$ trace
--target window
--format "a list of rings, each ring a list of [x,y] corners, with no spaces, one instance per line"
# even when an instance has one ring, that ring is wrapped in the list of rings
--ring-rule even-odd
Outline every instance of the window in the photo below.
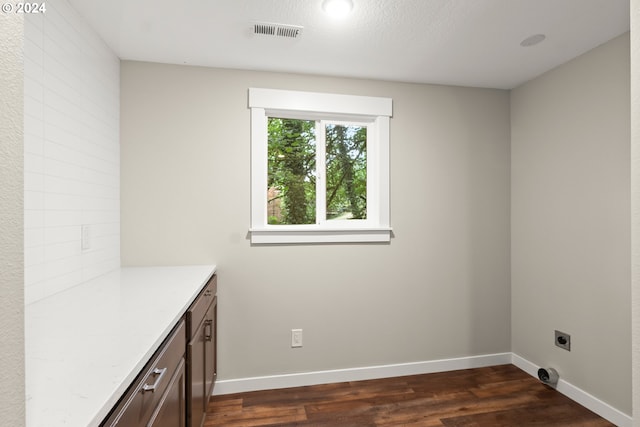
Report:
[[[366,156],[368,124],[330,121],[317,121],[268,117],[268,132],[267,223],[272,224],[298,225],[303,224],[321,224],[327,221],[363,220],[367,218],[367,167]]]
[[[249,106],[251,110],[252,154],[252,182],[251,243],[385,242],[390,240],[389,211],[389,123],[392,99],[251,88],[249,92]]]

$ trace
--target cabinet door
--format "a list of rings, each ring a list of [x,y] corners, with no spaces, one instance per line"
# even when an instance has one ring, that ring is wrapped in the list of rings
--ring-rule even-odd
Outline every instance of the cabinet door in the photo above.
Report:
[[[205,386],[204,407],[206,412],[208,401],[212,391],[216,376],[217,326],[217,298],[214,299],[207,312],[205,320],[206,324],[205,333]]]
[[[204,379],[205,373],[205,335],[206,323],[204,320],[197,329],[191,341],[187,347],[187,351],[189,362],[190,378],[190,384],[187,384],[189,392],[188,398],[190,407],[189,412],[189,427],[201,427],[206,409],[204,405],[205,387],[205,383]]]
[[[167,390],[163,396],[150,421],[146,427],[184,427],[186,422],[185,378],[185,366],[184,359],[182,359],[172,378]]]

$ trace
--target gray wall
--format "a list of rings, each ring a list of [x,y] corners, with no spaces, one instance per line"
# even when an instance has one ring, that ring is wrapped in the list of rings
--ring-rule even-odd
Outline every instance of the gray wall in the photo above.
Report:
[[[631,143],[632,157],[631,161],[632,179],[631,189],[632,193],[632,296],[633,367],[633,400],[634,426],[640,426],[640,0],[631,0],[631,11],[630,15],[631,25]]]
[[[23,54],[24,24],[22,15],[7,15],[0,17],[0,82],[0,157],[1,161],[0,176],[0,298],[2,305],[0,313],[0,425],[20,427],[25,425],[24,339],[24,303],[23,206],[23,81]]]
[[[630,195],[629,35],[626,34],[512,91],[511,112],[512,288],[512,351],[538,365],[555,367],[564,379],[624,412],[631,413]],[[554,328],[572,334],[572,349],[569,353],[554,346]]]
[[[214,263],[219,264],[219,372],[222,379],[421,361],[510,351],[509,222],[509,92],[503,91],[175,66],[124,61],[121,68],[121,249],[123,265]],[[324,245],[251,247],[248,240],[250,189],[250,115],[247,106],[247,88],[260,87],[392,97],[395,111],[391,122],[391,218],[395,236],[389,245]],[[289,334],[292,328],[304,328],[304,348],[291,350]]]

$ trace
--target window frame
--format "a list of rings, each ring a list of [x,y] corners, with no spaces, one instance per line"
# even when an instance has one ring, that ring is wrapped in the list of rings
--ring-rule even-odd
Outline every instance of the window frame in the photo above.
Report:
[[[251,226],[249,230],[252,244],[340,243],[389,242],[391,237],[389,210],[389,123],[392,112],[392,99],[388,98],[257,88],[249,88],[249,107],[251,111]],[[318,224],[290,225],[276,225],[267,223],[267,168],[268,146],[267,123],[269,117],[284,117],[293,119],[368,123],[368,132],[373,136],[367,142],[367,219],[350,221],[323,221]]]

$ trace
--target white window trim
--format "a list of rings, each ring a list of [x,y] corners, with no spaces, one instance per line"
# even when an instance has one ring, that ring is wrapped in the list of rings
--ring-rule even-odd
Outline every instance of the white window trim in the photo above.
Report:
[[[391,232],[389,213],[389,120],[392,114],[392,99],[385,98],[269,89],[249,88],[249,107],[251,111],[251,220],[250,236],[252,244],[347,243],[390,242]],[[305,225],[272,225],[267,223],[267,152],[268,148],[267,135],[267,122],[269,116],[283,116],[292,118],[369,121],[375,129],[376,141],[368,141],[367,154],[368,158],[367,169],[367,220]]]

